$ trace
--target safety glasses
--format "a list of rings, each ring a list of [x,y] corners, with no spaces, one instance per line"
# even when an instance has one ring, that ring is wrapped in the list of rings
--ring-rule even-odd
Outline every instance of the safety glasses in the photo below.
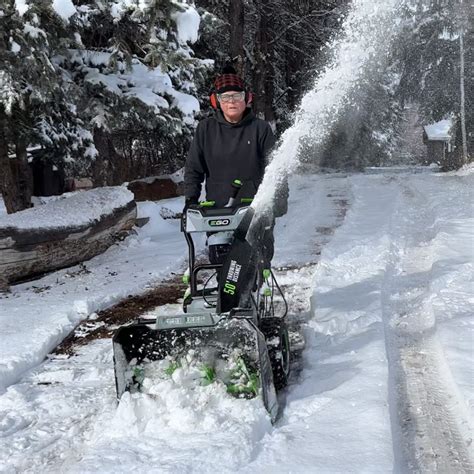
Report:
[[[229,94],[226,93],[217,95],[219,101],[224,103],[235,102],[239,102],[244,100],[245,96],[245,92],[243,91],[241,92],[240,92]]]

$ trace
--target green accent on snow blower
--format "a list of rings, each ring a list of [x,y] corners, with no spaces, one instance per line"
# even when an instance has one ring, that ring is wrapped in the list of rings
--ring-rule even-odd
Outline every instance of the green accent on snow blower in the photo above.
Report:
[[[204,365],[200,370],[202,376],[204,380],[203,381],[203,385],[206,386],[212,384],[216,379],[216,373],[214,368],[210,366]]]
[[[145,372],[143,367],[134,367],[133,372],[133,378],[136,384],[141,385],[145,377]]]
[[[188,285],[190,280],[190,276],[189,274],[185,274],[182,276],[182,280],[183,284]]]
[[[271,270],[269,269],[264,269],[262,272],[262,273],[264,280],[268,281],[269,277],[270,279],[271,274]]]
[[[188,287],[185,292],[183,296],[183,300],[185,304],[189,303],[192,299],[191,296],[191,289],[192,288]]]
[[[242,186],[242,181],[238,179],[236,179],[233,181],[233,185],[234,184],[238,186]]]
[[[254,396],[258,395],[259,387],[259,376],[257,372],[249,371],[242,357],[239,357],[236,362],[237,366],[232,373],[232,377],[236,382],[230,381],[232,382],[226,384],[227,392],[234,395],[241,395]]]
[[[244,204],[249,204],[253,202],[253,198],[241,198],[241,203]]]
[[[201,207],[213,207],[215,205],[215,201],[203,201],[199,203],[200,208]]]
[[[267,287],[267,288],[264,289],[263,294],[265,297],[269,297],[273,294],[272,293],[271,289]]]
[[[181,364],[178,362],[171,362],[169,366],[165,369],[165,374],[171,377],[176,370],[181,367]]]

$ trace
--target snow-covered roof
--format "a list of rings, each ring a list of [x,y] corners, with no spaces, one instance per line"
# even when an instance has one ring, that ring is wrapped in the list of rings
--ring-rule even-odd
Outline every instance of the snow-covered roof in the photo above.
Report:
[[[40,229],[57,229],[87,225],[98,220],[105,215],[111,214],[114,210],[125,206],[134,199],[134,194],[124,187],[104,187],[62,196],[43,205],[12,214],[0,214],[0,228],[13,228],[27,230]]]
[[[438,122],[431,124],[425,126],[424,129],[427,134],[428,140],[441,141],[446,141],[450,139],[451,135],[450,131],[453,125],[452,119],[445,119]]]

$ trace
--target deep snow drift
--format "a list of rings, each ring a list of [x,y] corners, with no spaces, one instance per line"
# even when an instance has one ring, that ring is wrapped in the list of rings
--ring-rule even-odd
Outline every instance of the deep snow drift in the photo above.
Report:
[[[82,348],[70,359],[55,356],[25,374],[0,397],[1,472],[249,472],[404,472],[417,469],[427,472],[470,472],[469,442],[473,403],[472,303],[474,299],[472,280],[474,222],[472,196],[474,176],[471,171],[444,175],[428,170],[424,173],[385,170],[371,175],[296,175],[290,180],[290,213],[277,222],[275,263],[282,267],[278,273],[290,302],[290,318],[301,322],[306,344],[301,363],[302,370],[280,399],[284,405],[282,419],[273,427],[259,400],[237,400],[226,395],[217,384],[189,392],[176,385],[154,397],[146,395],[126,396],[115,406],[111,340],[101,340]],[[48,308],[37,303],[43,298],[59,298],[62,280],[47,276],[51,288],[35,294],[31,284],[14,287],[15,298],[39,309],[35,317],[25,306],[23,319],[17,321],[17,329],[28,337],[30,321],[48,317]],[[112,249],[87,265],[100,275],[121,251],[134,250],[126,241],[123,248]],[[119,264],[116,295],[124,292],[124,277]],[[176,227],[169,230],[170,240],[181,238]],[[64,307],[74,299],[72,291],[64,296]],[[138,240],[136,255],[143,255],[143,245]],[[158,235],[150,228],[150,241],[158,241]],[[34,285],[43,288],[44,280]],[[115,287],[109,281],[108,292]]]

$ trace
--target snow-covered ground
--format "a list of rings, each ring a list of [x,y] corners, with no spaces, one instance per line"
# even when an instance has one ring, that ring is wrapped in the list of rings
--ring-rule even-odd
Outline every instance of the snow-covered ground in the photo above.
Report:
[[[2,335],[0,346],[0,394],[9,385],[17,381],[23,372],[41,363],[49,352],[82,320],[132,294],[140,293],[172,272],[181,272],[184,264],[185,244],[179,233],[179,222],[175,220],[163,220],[159,211],[164,207],[176,212],[182,209],[182,198],[163,200],[160,204],[139,203],[138,217],[150,216],[150,222],[123,242],[112,247],[105,253],[81,265],[52,273],[39,280],[13,286],[10,294],[0,295],[0,316]],[[90,215],[89,208],[83,214]]]
[[[281,397],[283,416],[273,427],[260,402],[232,399],[216,384],[189,393],[175,386],[154,397],[146,395],[125,396],[117,408],[115,400],[111,340],[100,340],[81,348],[73,358],[53,356],[41,363],[46,353],[84,316],[152,283],[178,267],[185,250],[176,223],[154,221],[119,246],[85,264],[90,272],[68,278],[66,269],[38,281],[13,287],[13,294],[1,300],[2,361],[8,360],[1,377],[6,390],[0,397],[0,472],[250,472],[286,473],[409,472],[468,472],[472,469],[471,430],[474,395],[472,305],[474,301],[473,277],[474,237],[473,191],[474,175],[471,171],[441,175],[430,169],[423,173],[386,169],[382,172],[362,175],[308,175],[291,177],[289,213],[276,224],[276,264],[290,303],[290,317],[301,322],[306,344],[298,376]],[[158,211],[159,206],[150,204],[142,212]]]

